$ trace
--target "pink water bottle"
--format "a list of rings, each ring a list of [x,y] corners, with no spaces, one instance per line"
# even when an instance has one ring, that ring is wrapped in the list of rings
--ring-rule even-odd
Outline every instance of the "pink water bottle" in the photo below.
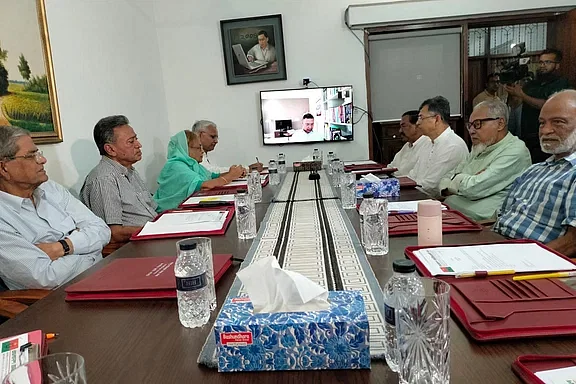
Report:
[[[442,206],[439,201],[431,200],[423,201],[418,203],[418,246],[425,246],[442,245]]]

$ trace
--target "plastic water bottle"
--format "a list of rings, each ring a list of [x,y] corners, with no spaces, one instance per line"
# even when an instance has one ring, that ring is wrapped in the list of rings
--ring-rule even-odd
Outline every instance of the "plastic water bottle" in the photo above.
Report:
[[[395,310],[399,302],[409,302],[410,296],[417,295],[423,295],[424,288],[416,272],[416,267],[413,261],[406,259],[401,259],[393,261],[393,275],[388,281],[383,289],[385,312],[385,357],[388,365],[392,371],[398,372],[399,356],[397,341]]]
[[[283,153],[279,153],[278,156],[278,173],[281,174],[285,174],[286,172],[286,165],[285,156]]]
[[[335,158],[335,156],[334,152],[330,151],[327,155],[327,165],[326,167],[328,175],[332,175],[332,163]]]
[[[314,147],[312,157],[313,157],[313,161],[322,161],[321,157],[321,153],[319,149]]]
[[[374,203],[374,196],[372,192],[368,192],[363,194],[363,199],[359,208],[360,234],[360,240],[363,247],[365,243],[364,226],[364,215],[367,211],[371,209],[371,207]]]
[[[269,184],[272,185],[279,185],[280,183],[280,175],[278,174],[278,170],[277,165],[275,160],[270,160],[268,169],[269,173]]]
[[[262,187],[260,174],[257,170],[253,170],[249,175],[247,180],[248,192],[252,199],[254,203],[258,203],[262,201]]]
[[[364,240],[365,253],[370,256],[382,256],[387,254],[389,249],[388,224],[388,219],[387,200],[383,199],[375,199],[373,204],[367,210],[363,212]]]
[[[210,315],[210,301],[208,289],[206,262],[197,248],[197,244],[194,240],[180,242],[178,256],[174,268],[176,280],[179,318],[182,325],[189,328],[201,327],[208,322]]]
[[[349,172],[347,172],[342,175],[341,180],[341,201],[343,209],[356,209],[357,200],[356,197],[356,175]]]
[[[245,189],[239,189],[235,196],[236,222],[237,225],[238,239],[252,239],[256,237],[256,226],[255,203]]]

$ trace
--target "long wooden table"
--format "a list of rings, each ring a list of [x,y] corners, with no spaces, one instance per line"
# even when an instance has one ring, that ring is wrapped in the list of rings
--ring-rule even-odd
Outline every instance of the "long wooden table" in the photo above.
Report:
[[[199,329],[188,329],[180,326],[176,300],[148,300],[68,303],[64,301],[65,293],[62,286],[17,317],[0,326],[0,338],[36,329],[59,333],[60,337],[49,342],[50,352],[77,352],[85,357],[88,383],[183,383],[187,382],[212,383],[398,383],[397,375],[390,371],[384,361],[372,361],[372,370],[356,371],[306,371],[220,374],[215,370],[197,364],[196,360],[215,319],[216,311],[212,316],[209,324]],[[451,383],[520,383],[510,369],[510,365],[518,355],[531,353],[558,354],[574,353],[576,345],[575,339],[512,340],[503,342],[479,344],[468,338],[459,325],[452,320],[451,327]],[[113,260],[119,258],[175,255],[175,239],[131,242],[73,280],[77,281],[99,269]],[[368,258],[381,285],[385,284],[391,273],[392,260],[404,257],[404,247],[416,244],[416,236],[391,237],[389,256]],[[244,258],[252,242],[238,240],[234,220],[225,236],[213,237],[213,249],[215,253],[233,253],[235,257]],[[444,235],[444,244],[453,244],[500,240],[500,236],[487,229],[481,232]],[[220,307],[240,266],[236,263],[223,277],[217,287],[218,302]],[[257,221],[261,221],[273,196],[273,188],[267,186],[264,190],[263,203],[257,205]],[[423,194],[415,190],[402,191],[400,200],[411,200],[425,198]],[[347,213],[358,232],[358,213],[351,209]]]

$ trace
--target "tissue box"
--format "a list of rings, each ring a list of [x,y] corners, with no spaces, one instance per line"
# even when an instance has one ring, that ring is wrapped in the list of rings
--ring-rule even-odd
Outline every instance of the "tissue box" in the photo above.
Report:
[[[309,312],[294,312],[253,314],[252,305],[247,297],[229,299],[224,305],[214,325],[214,329],[219,372],[295,370],[344,369],[370,369],[369,332],[369,325],[364,303],[360,292],[350,291],[329,292],[330,309],[325,311]]]
[[[375,183],[369,182],[363,180],[357,181],[356,188],[356,195],[358,198],[362,198],[364,193],[370,192],[374,193],[374,197],[396,197],[400,195],[400,185],[398,179],[394,178],[385,178],[380,181]]]
[[[298,162],[293,162],[293,168],[294,172],[296,172],[303,171],[301,172],[310,171],[317,171],[322,169],[322,161],[300,161]]]

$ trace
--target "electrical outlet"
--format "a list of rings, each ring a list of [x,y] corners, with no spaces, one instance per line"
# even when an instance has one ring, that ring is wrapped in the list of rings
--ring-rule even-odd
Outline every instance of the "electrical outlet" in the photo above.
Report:
[[[307,86],[310,82],[311,81],[309,77],[305,77],[304,79],[303,77],[302,84],[303,86]]]

